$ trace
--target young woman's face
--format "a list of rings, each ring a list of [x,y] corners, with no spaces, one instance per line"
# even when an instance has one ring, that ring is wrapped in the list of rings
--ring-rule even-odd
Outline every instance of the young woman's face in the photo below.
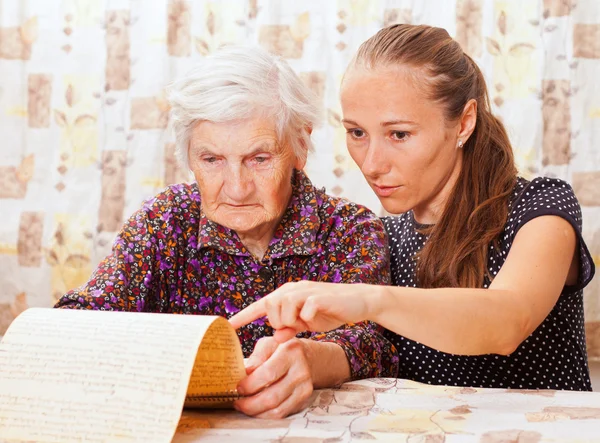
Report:
[[[424,74],[417,69],[406,67],[396,67],[369,69],[361,67],[353,67],[347,72],[342,85],[341,98],[344,125],[347,132],[347,145],[350,154],[387,211],[391,213],[402,213],[412,209],[417,220],[422,223],[435,223],[443,210],[447,198],[460,172],[462,161],[462,150],[457,146],[461,123],[449,124],[444,117],[443,107],[426,96],[423,83],[417,79]]]

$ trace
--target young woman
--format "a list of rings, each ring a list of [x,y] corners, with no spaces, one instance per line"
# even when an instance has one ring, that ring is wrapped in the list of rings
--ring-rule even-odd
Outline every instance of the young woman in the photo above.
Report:
[[[539,388],[591,390],[585,343],[582,290],[594,275],[594,264],[581,236],[581,211],[571,187],[559,179],[539,178],[529,181],[518,177],[509,140],[502,124],[491,114],[484,77],[474,62],[443,29],[426,26],[397,25],[382,30],[362,45],[343,79],[341,98],[349,152],[388,212],[401,215],[384,219],[390,242],[392,286],[306,282],[286,284],[230,319],[236,328],[265,315],[277,331],[275,337],[281,343],[302,330],[326,331],[347,323],[370,320],[387,328],[387,337],[397,348],[400,359],[398,377],[434,384],[513,388]]]

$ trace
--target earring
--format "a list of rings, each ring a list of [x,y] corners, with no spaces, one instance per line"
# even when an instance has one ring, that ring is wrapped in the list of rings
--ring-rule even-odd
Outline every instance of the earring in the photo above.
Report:
[[[462,148],[463,147],[463,143],[462,140],[459,140],[458,143],[458,148]]]

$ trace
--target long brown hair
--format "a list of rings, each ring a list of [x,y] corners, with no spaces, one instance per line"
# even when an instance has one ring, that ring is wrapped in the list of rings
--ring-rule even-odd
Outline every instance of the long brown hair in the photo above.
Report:
[[[426,232],[430,237],[417,256],[417,277],[418,285],[425,288],[444,287],[482,287],[486,275],[491,278],[487,269],[488,251],[490,244],[496,245],[507,220],[509,208],[509,200],[516,183],[517,174],[511,146],[504,125],[491,113],[487,89],[483,75],[475,63],[448,34],[444,29],[422,25],[401,24],[384,28],[361,45],[353,62],[371,68],[405,65],[416,68],[425,74],[422,80],[429,98],[443,105],[447,122],[457,122],[461,117],[465,106],[471,98],[477,101],[476,128],[463,147],[463,160],[460,174],[438,222]]]

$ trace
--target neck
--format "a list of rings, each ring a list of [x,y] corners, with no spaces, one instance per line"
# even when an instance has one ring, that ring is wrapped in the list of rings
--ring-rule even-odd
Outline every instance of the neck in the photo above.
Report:
[[[273,237],[277,226],[279,224],[280,218],[276,223],[272,223],[267,226],[261,226],[250,232],[246,232],[238,235],[242,243],[251,254],[260,261],[264,256]]]
[[[263,258],[268,249],[270,243],[274,236],[276,229],[280,224],[287,210],[287,206],[278,217],[267,223],[260,224],[252,230],[243,232],[237,232],[239,238],[241,242],[250,253],[259,261]],[[288,199],[288,205],[294,191],[290,189]]]

